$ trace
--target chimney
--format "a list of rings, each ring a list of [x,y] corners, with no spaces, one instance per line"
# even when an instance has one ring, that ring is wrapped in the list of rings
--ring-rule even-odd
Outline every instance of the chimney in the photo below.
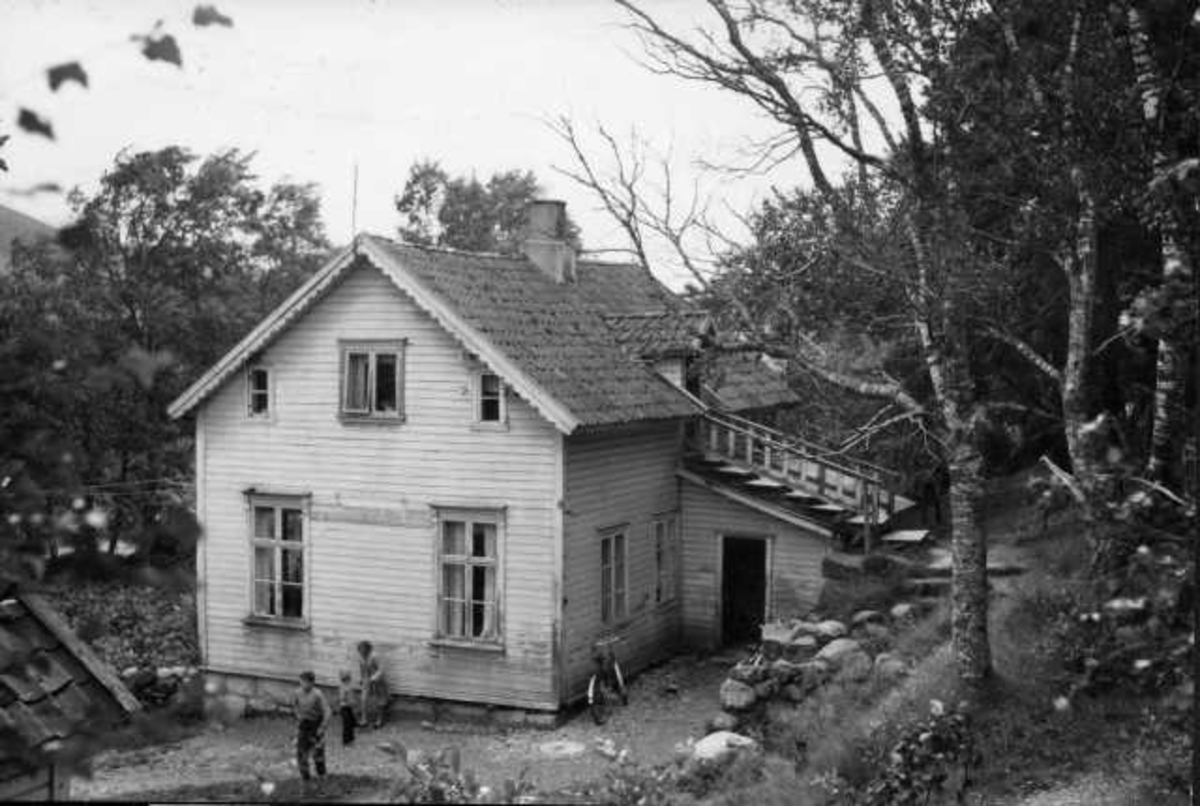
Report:
[[[575,267],[576,256],[573,248],[565,239],[565,202],[554,200],[535,200],[528,205],[525,238],[521,246],[526,257],[558,284],[573,282],[576,276]]]

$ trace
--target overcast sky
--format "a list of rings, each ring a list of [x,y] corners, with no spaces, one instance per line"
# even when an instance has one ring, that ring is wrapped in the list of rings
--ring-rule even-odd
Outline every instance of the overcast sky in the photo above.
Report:
[[[281,179],[319,183],[327,231],[336,244],[350,239],[354,163],[359,167],[357,229],[392,235],[399,220],[392,203],[414,159],[438,158],[448,170],[481,176],[506,168],[532,169],[550,196],[565,199],[589,247],[620,245],[620,234],[586,193],[553,172],[552,165],[570,165],[568,152],[543,121],[566,113],[584,128],[598,121],[620,134],[634,128],[661,150],[672,148],[678,173],[690,174],[694,158],[734,162],[749,138],[762,138],[773,130],[747,104],[713,89],[651,74],[636,63],[639,40],[621,25],[624,13],[608,0],[216,0],[216,7],[234,19],[234,27],[192,27],[194,0],[6,0],[0,39],[0,109],[7,118],[1,130],[14,131],[17,106],[26,106],[51,118],[58,138],[53,142],[17,132],[3,151],[11,172],[0,175],[0,202],[59,225],[69,217],[65,198],[47,194],[27,196],[12,192],[48,181],[90,190],[121,148],[140,150],[180,143],[202,155],[230,145],[258,153],[254,165],[265,184]],[[159,18],[181,45],[184,69],[143,59],[129,35],[149,31]],[[726,203],[741,211],[772,182],[793,185],[799,177],[785,175],[714,183]],[[70,84],[52,94],[45,83],[45,67],[78,58],[92,80],[87,91]],[[673,24],[690,26],[704,7],[693,0],[649,0],[647,5]],[[665,261],[658,269],[676,287],[683,278],[667,271]]]

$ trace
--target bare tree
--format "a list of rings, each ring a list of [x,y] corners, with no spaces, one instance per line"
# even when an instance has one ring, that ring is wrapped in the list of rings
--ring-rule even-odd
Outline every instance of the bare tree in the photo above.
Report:
[[[831,244],[840,258],[902,283],[907,300],[910,326],[921,349],[933,406],[926,408],[896,379],[843,372],[830,365],[818,344],[801,344],[794,357],[822,378],[851,391],[893,403],[905,412],[930,418],[949,472],[954,584],[953,641],[960,678],[971,692],[988,677],[991,665],[987,628],[986,544],[980,527],[983,461],[978,438],[988,421],[989,409],[976,397],[968,364],[970,296],[981,267],[933,154],[935,134],[920,110],[917,97],[969,15],[962,3],[805,0],[790,2],[708,0],[712,21],[688,34],[668,30],[648,11],[632,0],[615,0],[628,12],[632,29],[641,36],[650,70],[712,85],[745,99],[780,125],[781,133],[771,149],[801,159],[816,191],[834,211]],[[855,167],[858,184],[887,183],[901,190],[898,206],[905,247],[901,260],[883,266],[865,244],[836,174],[847,161]],[[896,109],[896,127],[884,108]]]

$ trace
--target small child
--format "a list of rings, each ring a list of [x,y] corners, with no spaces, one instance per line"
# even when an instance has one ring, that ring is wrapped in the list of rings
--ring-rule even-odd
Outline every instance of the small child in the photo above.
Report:
[[[342,724],[342,737],[343,745],[349,745],[353,743],[355,738],[355,728],[357,720],[354,711],[355,696],[352,684],[352,677],[349,670],[340,671],[338,696],[340,717]]]
[[[310,779],[309,764],[310,756],[314,763],[318,777],[324,777],[326,773],[325,746],[325,731],[331,716],[331,709],[323,694],[315,686],[315,677],[313,671],[304,671],[299,675],[300,687],[294,695],[292,702],[294,714],[297,720],[297,739],[296,743],[297,765],[302,778],[305,782]]]

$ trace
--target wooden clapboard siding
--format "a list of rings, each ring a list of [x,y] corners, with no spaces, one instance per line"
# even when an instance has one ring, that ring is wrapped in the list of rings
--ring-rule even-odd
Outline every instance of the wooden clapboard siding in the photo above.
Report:
[[[678,511],[678,482],[674,475],[681,447],[681,426],[676,421],[565,438],[565,488],[563,561],[565,684],[564,700],[581,696],[594,669],[591,646],[598,637],[617,632],[623,639],[617,651],[623,669],[631,673],[670,654],[677,643],[680,620],[680,601],[654,603],[656,572],[652,523],[658,515]],[[605,529],[623,524],[627,543],[627,617],[611,628],[601,622],[600,539]]]
[[[721,608],[721,536],[726,535],[769,537],[768,567],[771,573],[767,618],[775,618],[803,614],[816,605],[822,586],[822,561],[829,548],[822,537],[791,524],[778,520],[722,497],[708,489],[685,480],[681,484],[681,507],[683,514],[683,560],[682,564],[683,640],[690,645],[712,648],[719,640]]]
[[[207,401],[199,421],[201,517],[206,529],[202,588],[206,663],[214,670],[288,677],[309,666],[323,682],[335,681],[338,669],[353,666],[353,646],[363,638],[379,646],[390,687],[399,693],[530,707],[556,708],[554,668],[557,515],[555,455],[559,442],[555,429],[516,395],[509,397],[507,431],[473,428],[472,372],[480,367],[465,357],[461,346],[374,268],[359,267],[261,354],[259,361],[273,372],[273,415],[268,423],[246,419],[244,374],[238,373]],[[503,652],[433,646],[436,607],[434,505],[505,509],[501,580]],[[250,610],[250,556],[245,489],[309,494],[308,568],[310,629],[302,631],[243,623]],[[405,340],[404,424],[342,423],[338,418],[340,340]]]

